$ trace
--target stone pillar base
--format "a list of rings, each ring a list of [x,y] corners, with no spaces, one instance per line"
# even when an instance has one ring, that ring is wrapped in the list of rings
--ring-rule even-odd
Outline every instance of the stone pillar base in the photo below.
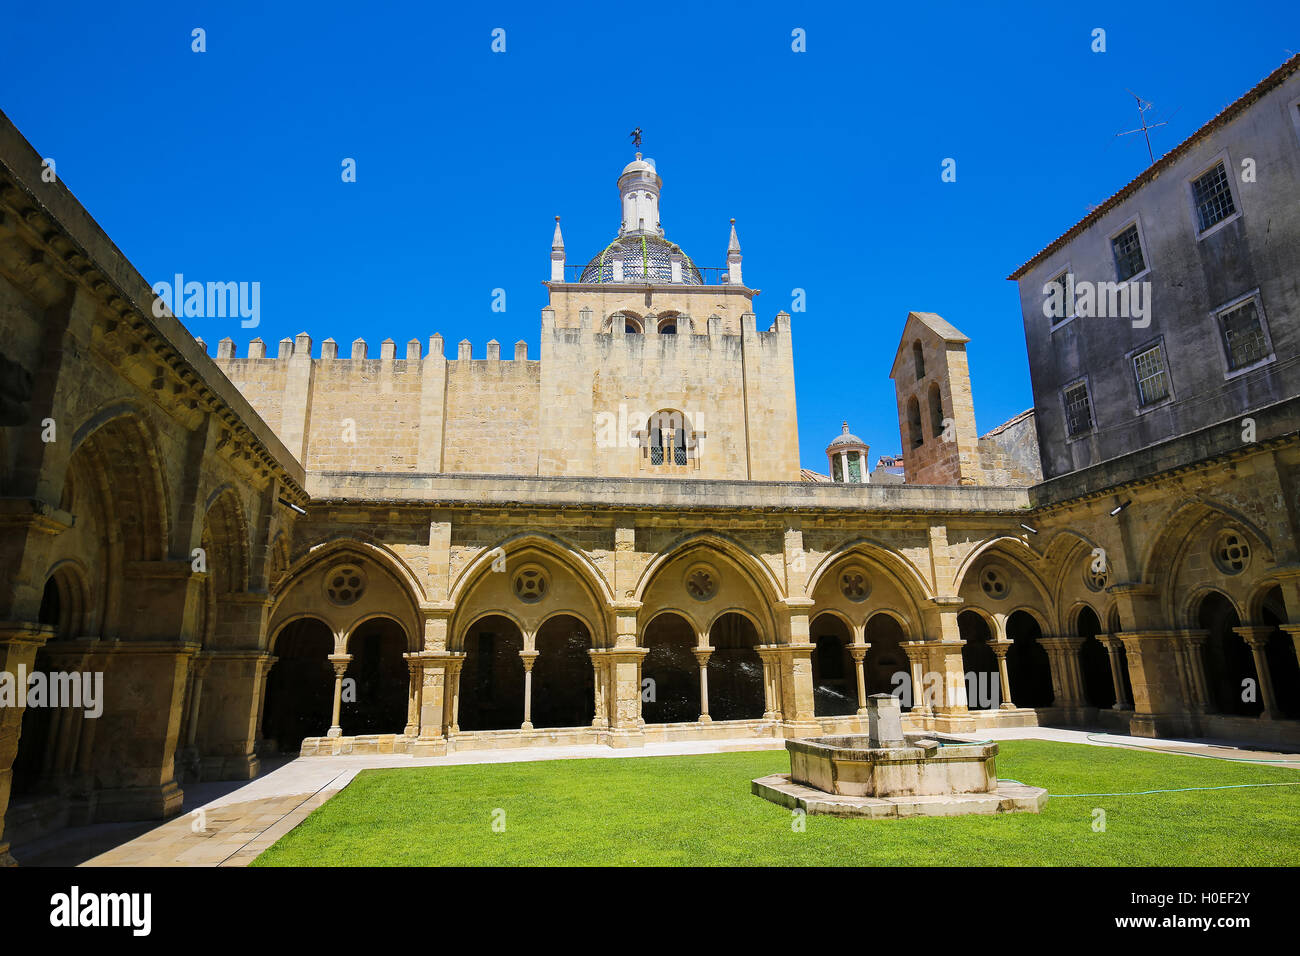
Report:
[[[1130,721],[1130,735],[1141,737],[1159,737],[1196,736],[1196,729],[1191,715],[1181,714],[1134,714]]]
[[[645,734],[641,728],[634,729],[614,729],[610,730],[606,741],[607,745],[613,748],[640,748],[645,746]]]
[[[255,779],[260,772],[260,759],[255,753],[241,755],[232,755],[204,758],[200,761],[201,777],[204,781],[225,780],[237,781]]]
[[[444,737],[433,737],[429,738],[417,738],[412,745],[410,751],[412,755],[417,757],[438,756],[448,754],[448,740]]]
[[[183,791],[174,780],[157,786],[111,789],[98,792],[96,801],[95,822],[115,822],[170,818],[182,812]]]
[[[815,720],[810,721],[786,720],[781,723],[780,728],[783,736],[788,739],[823,736],[821,724]]]
[[[948,714],[941,712],[934,714],[933,723],[933,729],[938,732],[957,733],[973,733],[976,729],[976,721],[968,712]]]

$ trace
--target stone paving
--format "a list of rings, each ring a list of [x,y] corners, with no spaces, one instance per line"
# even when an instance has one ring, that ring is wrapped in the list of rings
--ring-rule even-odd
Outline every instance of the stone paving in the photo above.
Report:
[[[454,752],[440,757],[415,758],[408,755],[381,755],[309,757],[266,762],[263,775],[245,783],[204,783],[185,785],[184,813],[168,821],[70,827],[26,846],[14,848],[14,855],[23,866],[245,866],[350,782],[362,769],[414,767],[590,758],[610,759],[784,749],[784,740],[768,738],[743,741],[735,740],[646,744],[645,748],[617,749],[596,745]],[[1238,748],[1222,742],[1147,739],[1100,733],[1075,730],[1029,727],[962,735],[972,739],[1040,739],[1103,746],[1158,748],[1196,756],[1221,756],[1260,762],[1274,760],[1300,762],[1300,756]]]

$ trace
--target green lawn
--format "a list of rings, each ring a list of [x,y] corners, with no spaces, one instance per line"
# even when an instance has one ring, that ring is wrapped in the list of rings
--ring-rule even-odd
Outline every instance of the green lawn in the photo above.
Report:
[[[576,760],[364,771],[346,788],[258,858],[254,865],[1063,865],[1300,865],[1300,786],[1105,797],[1052,797],[1042,813],[871,821],[808,815],[805,832],[794,832],[791,812],[750,793],[750,779],[789,769],[786,751],[696,756]],[[1036,741],[1002,742],[997,774],[1063,794],[1300,781],[1300,770],[1128,750]],[[1094,807],[1106,810],[1106,832],[1093,832]],[[505,832],[493,831],[493,813],[504,809]]]

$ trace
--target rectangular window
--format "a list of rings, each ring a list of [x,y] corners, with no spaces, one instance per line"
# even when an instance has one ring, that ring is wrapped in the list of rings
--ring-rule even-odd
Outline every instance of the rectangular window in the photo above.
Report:
[[[1158,345],[1134,355],[1133,362],[1137,385],[1140,405],[1146,407],[1169,397],[1169,381],[1164,364],[1161,347]]]
[[[1073,316],[1074,306],[1070,292],[1070,285],[1068,281],[1068,270],[1052,280],[1051,284],[1058,286],[1061,290],[1060,294],[1063,305],[1059,314],[1052,315],[1051,319],[1052,325],[1058,324]]]
[[[1230,371],[1246,367],[1266,358],[1269,353],[1269,347],[1255,299],[1252,299],[1220,315],[1219,319]]]
[[[1193,197],[1199,222],[1199,231],[1204,232],[1216,224],[1228,218],[1236,212],[1227,175],[1223,163],[1219,162],[1213,169],[1192,182]]]
[[[1092,429],[1091,409],[1086,381],[1067,387],[1064,391],[1064,399],[1066,414],[1067,432],[1070,438],[1085,433]]]
[[[1145,270],[1145,264],[1136,223],[1127,228],[1111,240],[1119,280],[1124,281]]]

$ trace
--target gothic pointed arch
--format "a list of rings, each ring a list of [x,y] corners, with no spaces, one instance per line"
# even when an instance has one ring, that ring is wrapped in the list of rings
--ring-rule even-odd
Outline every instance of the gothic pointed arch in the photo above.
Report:
[[[896,580],[906,597],[917,606],[911,609],[915,613],[923,601],[933,598],[933,590],[916,565],[899,552],[876,540],[865,537],[858,537],[842,542],[824,556],[810,572],[805,587],[805,594],[812,597],[824,576],[841,563],[855,555],[885,569]]]
[[[362,621],[380,612],[394,618],[418,648],[422,631],[420,605],[424,598],[419,582],[409,567],[388,548],[356,538],[340,536],[315,545],[289,568],[274,591],[268,631],[273,634],[287,620],[309,613],[320,618],[334,632],[339,654],[344,652],[346,635]]]

